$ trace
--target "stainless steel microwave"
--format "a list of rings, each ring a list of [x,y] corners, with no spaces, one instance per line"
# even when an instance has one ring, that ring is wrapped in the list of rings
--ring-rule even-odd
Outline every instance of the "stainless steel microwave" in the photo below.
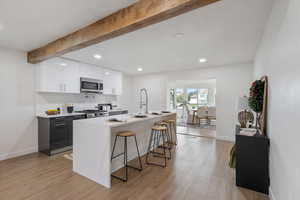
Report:
[[[87,78],[82,78],[84,77],[80,78],[80,89],[81,93],[95,93],[102,94],[103,92],[103,82],[102,80]]]

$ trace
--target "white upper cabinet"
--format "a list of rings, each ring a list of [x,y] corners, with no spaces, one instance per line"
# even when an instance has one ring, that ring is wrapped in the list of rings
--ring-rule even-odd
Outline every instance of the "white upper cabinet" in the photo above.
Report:
[[[37,67],[37,74],[36,72],[37,80],[37,91],[40,92],[67,93],[80,93],[80,85],[79,68],[77,63],[65,60],[59,58],[55,58],[41,63]]]
[[[103,95],[122,95],[122,73],[110,70],[107,70],[100,67],[71,61],[59,58],[48,60],[41,63],[36,67],[37,85],[37,92],[67,93],[80,94],[80,78],[91,78],[96,79],[103,80],[104,88]]]
[[[81,63],[79,63],[79,71],[80,77],[87,78],[97,79],[102,80],[104,75],[103,69],[100,67],[95,66]]]
[[[103,94],[110,95],[121,95],[122,93],[122,74],[123,73],[114,71],[106,70],[105,69],[103,81],[104,89]]]

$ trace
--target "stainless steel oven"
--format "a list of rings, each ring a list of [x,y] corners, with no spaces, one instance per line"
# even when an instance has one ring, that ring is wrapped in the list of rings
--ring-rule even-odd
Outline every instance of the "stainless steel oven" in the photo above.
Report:
[[[84,77],[80,78],[80,81],[81,93],[95,93],[102,94],[103,90],[103,82],[102,80],[87,78],[82,78]]]

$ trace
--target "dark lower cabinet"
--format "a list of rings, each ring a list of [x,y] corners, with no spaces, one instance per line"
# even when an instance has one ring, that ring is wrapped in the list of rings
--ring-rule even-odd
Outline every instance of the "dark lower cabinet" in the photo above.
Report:
[[[236,185],[238,186],[247,188],[262,193],[269,194],[269,145],[269,138],[262,136],[255,136],[251,137],[242,135],[236,135]]]
[[[73,141],[73,122],[74,118],[75,117],[72,116],[68,117],[46,118],[38,118],[38,134],[39,152],[45,153],[46,154],[50,156],[59,153],[70,150],[72,149]],[[81,119],[78,115],[75,119]]]
[[[62,117],[64,118],[59,118],[51,119],[50,122],[50,145],[51,149],[59,149],[64,148],[72,145],[73,124],[73,118],[69,117]]]

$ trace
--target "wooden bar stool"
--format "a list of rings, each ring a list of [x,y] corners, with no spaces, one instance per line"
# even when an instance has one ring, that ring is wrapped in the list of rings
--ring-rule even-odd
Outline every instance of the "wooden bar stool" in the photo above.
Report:
[[[162,126],[167,128],[166,133],[166,138],[167,142],[166,140],[167,149],[169,150],[169,153],[170,157],[169,155],[168,159],[172,159],[171,158],[171,152],[173,145],[170,132],[169,129],[169,123],[162,121],[155,123],[155,125]],[[158,148],[162,148],[163,147],[158,144]],[[161,135],[160,136],[161,138]]]
[[[175,145],[177,145],[177,135],[176,124],[176,120],[168,119],[170,120],[164,120],[163,122],[167,123],[168,125],[168,131],[170,135],[170,140],[172,145],[174,145],[173,139],[173,135],[175,135],[176,139],[175,137]]]
[[[167,160],[168,158],[166,153],[166,149],[168,149],[167,142],[167,127],[158,125],[155,125],[152,129],[150,138],[149,143],[148,149],[146,157],[146,163],[149,165],[154,165],[162,167],[166,167],[167,165]],[[152,154],[157,157],[164,158],[164,165],[152,162],[149,162],[149,155]],[[156,150],[157,148],[161,148],[163,149],[163,153],[157,152]],[[162,145],[160,145],[161,143],[161,138],[162,140]]]
[[[125,178],[117,177],[119,176],[111,175],[111,176],[122,181],[127,182],[128,178],[128,167],[131,168],[141,171],[142,171],[142,164],[140,155],[137,142],[136,135],[136,134],[130,131],[123,131],[125,132],[121,132],[117,133],[116,137],[115,138],[112,152],[111,157],[111,161],[116,158],[122,155],[124,156],[124,164],[125,174]],[[140,166],[140,168],[138,168],[131,166],[127,164],[128,160],[127,147],[127,138],[130,137],[134,137],[137,152]],[[119,137],[123,137],[124,139],[124,152],[123,152],[119,154],[114,156],[114,153],[117,140]]]

